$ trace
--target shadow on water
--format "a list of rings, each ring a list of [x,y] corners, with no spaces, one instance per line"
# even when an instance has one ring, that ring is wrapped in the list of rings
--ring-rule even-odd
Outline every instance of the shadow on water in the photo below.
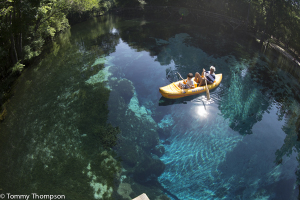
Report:
[[[199,94],[185,97],[177,99],[169,99],[162,96],[159,100],[158,103],[159,106],[168,106],[176,104],[188,104],[189,102],[192,103],[196,103],[201,104],[205,107],[206,102],[203,101],[202,98],[198,98],[200,97],[207,98],[206,95],[206,93],[201,93],[203,94]],[[213,92],[213,90],[210,91]]]
[[[167,106],[175,104],[187,104],[187,101],[190,101],[185,98],[175,99],[169,99],[162,96],[159,100],[158,105],[161,106]]]

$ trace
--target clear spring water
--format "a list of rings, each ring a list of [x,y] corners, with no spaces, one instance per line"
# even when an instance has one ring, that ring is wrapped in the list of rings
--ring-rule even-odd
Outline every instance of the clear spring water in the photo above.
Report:
[[[110,189],[104,185],[110,185],[101,172],[103,165],[93,168],[93,164],[98,158],[95,152],[102,155],[99,147],[94,144],[88,133],[100,124],[107,122],[119,127],[124,137],[137,133],[135,140],[145,137],[145,130],[162,131],[169,136],[160,136],[160,140],[166,151],[160,159],[165,165],[165,170],[158,178],[158,182],[164,187],[163,191],[172,199],[296,199],[298,191],[296,170],[299,164],[296,158],[300,147],[297,138],[299,126],[299,84],[297,79],[291,75],[290,63],[270,49],[263,53],[255,40],[249,37],[237,39],[238,33],[218,33],[216,27],[204,28],[182,23],[151,22],[139,19],[127,20],[110,16],[91,20],[77,25],[62,35],[40,59],[20,77],[14,91],[14,96],[7,105],[9,115],[0,125],[2,137],[1,172],[3,179],[0,192],[22,193],[29,194],[37,191],[41,194],[65,194],[68,199],[109,199]],[[213,64],[219,73],[223,73],[223,79],[220,85],[210,92],[211,100],[207,101],[205,93],[176,100],[169,100],[161,97],[158,88],[177,78],[172,72],[177,71],[184,76],[189,72],[195,73]],[[121,176],[122,182],[130,182],[136,196],[145,191],[133,186],[130,174]],[[146,192],[151,198],[155,195]]]

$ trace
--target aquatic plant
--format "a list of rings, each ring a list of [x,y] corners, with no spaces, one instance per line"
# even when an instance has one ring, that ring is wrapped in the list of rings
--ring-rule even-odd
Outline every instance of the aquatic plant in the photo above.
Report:
[[[91,162],[89,164],[84,172],[87,176],[91,179],[90,184],[94,191],[94,198],[97,199],[113,199],[112,196],[114,190],[113,189],[115,186],[115,180],[120,178],[121,169],[120,161],[116,160],[113,156],[114,155],[112,152],[108,151],[103,151],[95,156]]]
[[[87,135],[87,137],[84,137],[83,140],[86,150],[93,152],[93,149],[98,149],[99,145],[104,149],[108,149],[116,145],[117,136],[120,131],[119,129],[114,127],[110,124],[106,123],[109,111],[108,112],[107,102],[110,94],[110,90],[105,87],[103,83],[97,83],[93,86],[88,84],[84,84],[80,89],[78,93],[78,99],[76,99],[72,105],[80,115],[77,125],[80,132]]]
[[[7,111],[5,106],[0,115],[0,121],[3,121],[5,118],[7,114]]]
[[[93,199],[91,188],[86,184],[81,184],[89,181],[88,177],[83,174],[82,172],[85,166],[86,161],[79,158],[72,157],[65,152],[61,151],[57,151],[53,159],[49,162],[47,164],[43,161],[39,159],[33,160],[29,163],[22,167],[20,171],[22,174],[19,175],[19,181],[14,183],[14,187],[23,188],[23,192],[30,190],[34,191],[39,194],[52,194],[54,190],[59,194],[63,194],[69,199],[79,200],[82,199]],[[29,171],[31,173],[25,173]]]
[[[103,70],[105,66],[104,63],[97,63],[99,64],[88,65],[87,63],[88,67],[86,67],[86,69],[81,72],[81,76],[88,77],[92,77],[97,74],[102,70]]]
[[[93,136],[92,136],[96,143],[101,143],[103,148],[107,149],[111,148],[115,146],[117,142],[117,136],[120,132],[119,128],[117,126],[116,128],[111,125],[112,124],[108,124],[104,126],[95,125],[94,127],[95,127],[93,131]]]

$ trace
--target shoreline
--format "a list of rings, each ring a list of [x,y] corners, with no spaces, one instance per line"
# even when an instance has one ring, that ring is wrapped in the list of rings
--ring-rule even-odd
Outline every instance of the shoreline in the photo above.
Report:
[[[300,66],[300,62],[294,57],[284,49],[278,45],[274,43],[270,42],[269,45],[270,47],[283,55],[291,61],[298,65],[299,66]]]
[[[263,42],[262,44],[265,48],[271,48],[285,56],[288,59],[297,65],[300,66],[300,61],[299,63],[300,57],[296,53],[292,53],[294,54],[294,57],[291,53],[287,52],[291,49],[286,49],[280,46],[281,45],[279,44],[283,42],[281,42],[271,36],[272,37],[268,39]],[[252,32],[247,32],[248,35],[254,38],[255,38],[260,44],[263,37],[261,32],[251,33]]]

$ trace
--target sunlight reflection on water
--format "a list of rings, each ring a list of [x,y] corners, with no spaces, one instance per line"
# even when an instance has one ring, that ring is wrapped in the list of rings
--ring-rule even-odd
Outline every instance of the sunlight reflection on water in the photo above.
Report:
[[[203,106],[197,106],[196,110],[196,114],[197,113],[199,117],[207,117],[209,113],[210,112],[207,112],[206,108]]]

